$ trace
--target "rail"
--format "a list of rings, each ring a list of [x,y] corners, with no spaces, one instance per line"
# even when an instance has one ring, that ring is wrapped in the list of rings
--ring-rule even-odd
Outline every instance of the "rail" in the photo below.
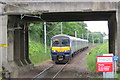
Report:
[[[50,72],[48,71],[52,68],[55,68],[59,66],[55,64],[54,64],[49,67],[45,69],[33,78],[32,80],[36,80],[37,78],[41,78],[42,74],[43,75],[43,77],[46,72]],[[65,67],[66,67],[68,63],[65,64],[61,67],[60,68],[57,72],[54,73],[56,74],[52,74],[52,78],[51,76],[52,80],[54,80],[58,75],[59,74],[60,74]],[[48,74],[48,75],[49,75],[50,74]]]
[[[49,67],[45,69],[33,78],[32,80],[36,80],[34,79],[38,77],[48,70],[54,66],[56,65],[54,64]]]

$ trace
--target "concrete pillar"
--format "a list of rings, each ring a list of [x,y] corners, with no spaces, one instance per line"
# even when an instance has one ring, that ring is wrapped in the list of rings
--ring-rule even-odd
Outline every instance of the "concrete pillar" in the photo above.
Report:
[[[17,21],[15,16],[8,16],[8,26],[7,24],[8,32],[8,37],[7,35],[8,39],[8,60],[9,62],[14,61],[14,33],[15,29],[13,28],[17,25],[15,25],[16,21]]]
[[[2,55],[2,63],[7,63],[7,15],[1,15],[0,18],[0,20],[2,20],[0,23],[0,30],[1,34],[0,36],[1,40],[0,38],[0,43],[1,47],[0,48]]]
[[[15,37],[14,34],[15,36],[14,32],[14,30],[15,32],[14,27],[17,27],[15,25],[16,21],[17,21],[15,17],[11,16],[8,16],[8,26],[7,24],[8,32],[7,30],[8,37],[7,35],[8,41],[7,39],[8,43],[8,51],[7,49],[8,57],[8,65],[9,65],[11,69],[10,76],[11,74],[11,78],[17,78],[18,74],[18,68],[19,68],[14,59],[14,55],[15,57],[14,52],[14,44],[15,46],[14,42],[15,44],[14,37]]]
[[[2,35],[3,37],[2,32],[2,16],[3,6],[4,5],[0,4],[0,44],[2,44]],[[0,73],[2,69],[2,47],[0,45]]]
[[[29,31],[25,29],[27,29],[28,28],[26,24],[27,23],[21,22],[19,21],[21,21],[18,16],[14,16],[14,15],[12,16],[8,16],[8,60],[9,64],[12,70],[11,75],[12,78],[18,78],[19,76],[19,74],[23,73],[30,70],[30,68],[31,70],[33,66],[32,64],[28,62],[29,58],[28,43],[28,37],[25,35],[28,33],[25,33]]]
[[[19,26],[23,28],[20,30],[20,59],[25,66],[27,63],[26,59],[25,58],[25,28],[24,24],[25,26],[24,22],[22,25]]]
[[[117,17],[117,53],[119,57],[118,65],[120,69],[120,2],[118,2],[118,9],[116,17]]]
[[[0,45],[1,45],[0,49],[1,53],[0,54],[2,54],[2,62],[3,64],[7,64],[7,23],[8,17],[9,16],[0,14]]]
[[[29,58],[29,41],[28,28],[28,24],[26,22],[25,29],[25,55],[27,56],[25,56],[28,63],[31,64],[31,62]]]
[[[15,38],[14,51],[15,51],[14,58],[15,62],[20,66],[25,66],[23,65],[31,64],[31,62],[29,58],[29,47],[28,34],[28,27],[26,23],[23,23],[18,25],[23,29],[15,30]]]
[[[4,14],[3,15],[4,9],[4,5],[0,4],[0,48],[1,60],[0,61],[2,61],[2,67],[5,67],[3,68],[9,72],[12,72],[12,70],[8,62],[8,55],[7,48],[8,50],[7,36],[7,31],[8,19],[8,15]],[[1,68],[1,63],[0,66]]]
[[[14,42],[15,40],[14,44],[15,42],[14,47],[14,60],[18,66],[22,66],[25,65],[21,62],[20,57],[20,31],[21,30],[17,29],[14,31],[14,35],[15,39]]]
[[[14,60],[14,31],[8,31],[8,61],[10,62]]]
[[[116,14],[114,12],[109,19],[108,21],[109,33],[109,53],[113,53],[115,56],[115,42],[117,30],[117,25],[116,18]]]

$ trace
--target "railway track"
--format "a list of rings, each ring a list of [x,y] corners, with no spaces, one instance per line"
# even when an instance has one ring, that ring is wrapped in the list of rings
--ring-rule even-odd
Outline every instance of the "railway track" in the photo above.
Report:
[[[45,69],[33,78],[32,80],[37,80],[39,77],[39,79],[42,78],[40,79],[45,78],[51,78],[53,80],[58,76],[67,65],[68,63],[64,64],[65,65],[61,64],[57,65],[59,64],[54,64],[49,67]]]

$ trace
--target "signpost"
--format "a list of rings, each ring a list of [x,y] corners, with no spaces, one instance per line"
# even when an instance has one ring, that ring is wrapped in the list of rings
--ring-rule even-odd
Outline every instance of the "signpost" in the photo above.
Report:
[[[97,56],[97,72],[112,72],[113,70],[113,60],[112,56]]]
[[[103,78],[111,78],[111,80],[115,77],[117,66],[116,65],[116,61],[118,61],[118,56],[113,56],[113,54],[103,54],[103,56],[97,56],[97,61],[96,68],[97,72],[103,72]],[[115,71],[115,75],[114,73]]]
[[[115,63],[118,61],[119,57],[118,56],[114,56],[113,58],[115,70],[115,76],[116,74],[117,65],[116,67],[117,64]]]
[[[113,61],[118,61],[119,57],[118,59],[118,56],[114,56],[113,59]]]
[[[97,67],[97,72],[103,72],[103,78],[106,78],[104,79],[109,78],[114,78],[114,66],[113,59],[113,55],[109,54],[106,54],[102,56],[97,56],[97,65],[96,69]]]

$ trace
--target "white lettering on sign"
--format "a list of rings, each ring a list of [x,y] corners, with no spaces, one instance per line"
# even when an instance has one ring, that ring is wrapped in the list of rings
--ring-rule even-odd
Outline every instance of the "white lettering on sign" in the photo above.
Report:
[[[98,57],[97,60],[97,62],[113,62],[113,58],[111,57]]]
[[[99,71],[103,71],[104,67],[104,64],[100,64],[99,63],[98,68]]]
[[[109,71],[110,67],[111,66],[105,66],[104,69],[104,71]]]
[[[103,54],[103,56],[115,56],[112,54]]]

